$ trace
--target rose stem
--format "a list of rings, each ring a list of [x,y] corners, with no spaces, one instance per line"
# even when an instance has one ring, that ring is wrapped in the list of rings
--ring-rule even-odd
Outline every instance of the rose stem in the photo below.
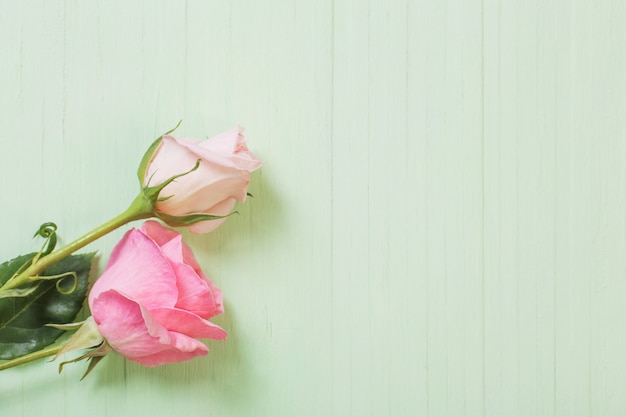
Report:
[[[0,291],[4,291],[21,286],[29,281],[29,278],[33,277],[53,264],[61,260],[90,243],[114,230],[131,221],[152,217],[153,207],[143,194],[140,194],[124,212],[99,226],[81,237],[46,256],[41,258],[21,273],[7,281],[0,289]]]
[[[54,355],[61,351],[64,345],[58,345],[56,346],[48,347],[38,351],[16,358],[5,362],[0,364],[0,371],[24,364],[33,361],[50,356]]]

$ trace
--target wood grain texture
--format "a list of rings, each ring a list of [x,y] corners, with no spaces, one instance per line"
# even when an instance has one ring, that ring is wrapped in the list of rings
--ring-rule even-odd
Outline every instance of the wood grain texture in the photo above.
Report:
[[[183,119],[180,134],[205,138],[239,124],[246,126],[251,147],[266,163],[253,177],[250,192],[256,196],[238,209],[242,212],[209,236],[185,235],[205,270],[224,291],[227,312],[217,320],[230,334],[225,342],[209,341],[210,355],[187,363],[147,369],[111,354],[87,380],[78,383],[83,368],[78,364],[57,375],[55,363],[42,362],[0,373],[0,415],[69,416],[159,416],[521,416],[623,416],[626,412],[626,338],[622,335],[626,313],[625,223],[626,151],[626,6],[621,1],[381,0],[154,1],[0,0],[0,170],[3,180],[0,260],[35,248],[31,233],[44,221],[56,220],[65,242],[121,211],[136,194],[135,166],[151,140]],[[94,244],[102,266],[123,229]]]

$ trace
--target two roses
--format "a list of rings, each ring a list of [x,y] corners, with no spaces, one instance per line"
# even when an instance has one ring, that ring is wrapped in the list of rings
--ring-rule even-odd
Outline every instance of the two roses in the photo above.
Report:
[[[101,346],[109,347],[131,360],[147,366],[184,361],[207,353],[208,349],[198,338],[225,339],[226,331],[207,320],[223,312],[221,292],[202,271],[189,247],[184,243],[180,234],[154,221],[146,221],[140,229],[131,229],[115,247],[103,274],[95,283],[88,297],[88,303],[91,310],[89,344],[95,340],[102,341]],[[153,199],[152,214],[173,226],[188,225],[192,232],[205,233],[213,230],[223,222],[237,201],[242,202],[246,199],[250,173],[262,164],[246,147],[246,139],[240,127],[202,142],[165,135],[148,151],[140,168],[139,176],[144,190],[158,190]],[[74,336],[85,338],[84,333],[79,330]],[[68,346],[89,347],[69,342]]]

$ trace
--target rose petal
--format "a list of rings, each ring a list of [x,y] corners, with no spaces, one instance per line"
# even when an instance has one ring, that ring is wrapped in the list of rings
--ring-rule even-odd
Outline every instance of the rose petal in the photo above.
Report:
[[[227,218],[220,219],[204,221],[192,224],[189,228],[190,231],[195,234],[202,234],[207,233],[212,231],[221,225]],[[225,216],[232,212],[235,204],[235,198],[229,198],[214,206],[205,211],[213,215]]]
[[[147,220],[142,227],[142,231],[155,241],[156,244],[161,247],[161,248],[164,253],[163,247],[167,245],[168,249],[167,253],[171,255],[173,259],[178,259],[178,255],[173,250],[178,250],[182,251],[182,262],[183,262],[191,266],[199,275],[203,275],[201,268],[197,262],[191,249],[185,243],[182,239],[182,235],[175,231],[164,226],[160,223],[154,220]],[[175,247],[168,245],[172,240],[177,242]]]
[[[210,150],[211,152],[226,155],[233,154],[238,151],[247,150],[245,143],[246,143],[247,139],[243,134],[244,129],[240,126],[238,126],[216,135],[207,140],[201,141],[197,141],[197,145],[201,148]]]
[[[147,367],[152,367],[170,363],[182,362],[190,360],[198,356],[205,356],[208,352],[208,348],[201,342],[178,333],[174,332],[170,332],[172,346],[160,352],[150,355],[139,357],[128,358]]]
[[[150,237],[157,245],[161,247],[177,237],[182,236],[177,232],[164,226],[160,223],[154,220],[149,220],[143,223],[141,230],[143,231],[143,233]]]
[[[100,332],[112,348],[128,359],[147,366],[156,366],[169,363],[186,361],[197,356],[206,355],[208,348],[202,343],[188,336],[174,331],[170,331],[159,322],[159,317],[163,317],[174,328],[180,320],[180,312],[172,312],[165,309],[157,309],[156,315],[149,311],[133,300],[114,290],[110,290],[100,294],[98,298],[94,300],[92,313]],[[187,329],[200,334],[221,337],[226,332],[211,323],[207,326],[198,322],[196,317],[185,317],[191,322],[187,325]],[[181,329],[185,329],[185,325],[180,323]]]
[[[164,226],[159,222],[152,220],[148,220],[143,225],[141,230],[153,240],[160,247],[162,252],[167,258],[176,262],[185,263],[191,265],[197,273],[201,273],[201,269],[195,258],[194,254],[188,246],[184,242],[181,234]]]
[[[142,227],[142,231],[155,241],[161,248],[162,253],[167,257],[176,275],[176,284],[178,291],[178,298],[175,306],[192,312],[204,318],[209,318],[223,312],[221,293],[204,274],[196,260],[191,250],[184,242],[180,234],[163,226],[155,221],[146,221]]]
[[[247,187],[250,180],[249,172],[221,166],[202,161],[198,169],[174,181],[164,188],[160,195],[171,198],[157,202],[157,209],[162,212],[178,216],[193,213],[205,212],[209,208],[219,203],[225,199],[233,197],[240,201],[245,201]]]
[[[182,247],[183,243],[182,239],[182,235],[179,235],[161,245],[159,245],[162,253],[170,262],[180,263],[184,262]]]
[[[215,286],[211,285],[209,280],[203,275],[201,278],[191,266],[183,264],[173,264],[177,277],[178,298],[175,307],[192,312],[203,318],[209,318],[222,312],[221,303],[221,293]],[[220,299],[215,296],[219,293]]]
[[[260,167],[262,163],[253,153],[249,151],[246,145],[247,137],[243,135],[243,128],[237,127],[199,143],[195,141],[181,138],[178,143],[185,146],[204,159],[218,164],[224,166],[248,171],[252,171]]]
[[[173,307],[178,297],[178,293],[174,271],[154,241],[140,231],[132,228],[116,246],[113,251],[109,262],[102,276],[95,283],[89,295],[89,305],[103,291],[113,288],[141,303],[145,308],[158,307]]]
[[[173,176],[181,174],[192,169],[195,165],[198,158],[195,154],[185,147],[178,144],[172,136],[165,136],[152,160],[148,166],[144,179],[144,186],[154,186],[162,183]]]
[[[193,338],[208,338],[220,340],[226,338],[227,334],[222,328],[213,323],[187,311],[179,309],[165,308],[151,310],[151,314],[166,328],[170,331],[183,334]]]
[[[112,289],[101,293],[91,303],[92,314],[100,332],[112,348],[122,355],[129,358],[154,354],[166,349],[171,342],[171,337],[167,329],[160,324],[149,312],[136,301]]]
[[[210,312],[207,318],[211,318],[211,317],[222,314],[224,310],[223,296],[221,290],[212,283],[209,279],[208,284],[214,299],[215,307],[214,311]]]

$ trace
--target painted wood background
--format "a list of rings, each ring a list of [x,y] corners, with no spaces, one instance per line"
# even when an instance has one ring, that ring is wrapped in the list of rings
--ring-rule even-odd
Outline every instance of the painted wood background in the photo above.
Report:
[[[183,119],[181,134],[206,138],[239,124],[246,126],[251,148],[266,162],[251,180],[254,198],[213,235],[187,237],[205,269],[225,292],[227,313],[217,321],[231,334],[226,342],[208,342],[212,353],[195,361],[147,370],[111,354],[83,383],[78,381],[84,367],[75,364],[58,376],[56,363],[41,362],[0,373],[0,416],[71,416],[392,416],[622,416],[626,414],[626,165],[626,3],[620,0],[577,1],[439,0],[218,0],[157,1],[0,0],[0,174],[2,178],[1,260],[35,249],[31,234],[43,221],[56,221],[65,242],[123,210],[138,191],[134,170],[151,140]],[[123,230],[91,246],[100,251],[101,266]]]

